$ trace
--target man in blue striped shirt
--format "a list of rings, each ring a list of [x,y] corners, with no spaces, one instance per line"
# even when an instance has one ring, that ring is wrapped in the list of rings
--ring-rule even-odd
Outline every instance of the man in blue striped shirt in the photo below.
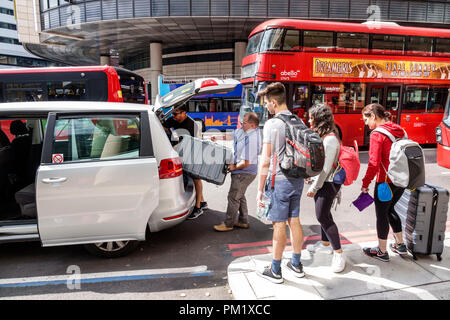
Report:
[[[233,164],[230,165],[229,170],[231,173],[231,183],[228,195],[228,203],[225,221],[218,225],[213,226],[216,231],[231,231],[235,227],[249,229],[247,203],[245,193],[248,187],[255,178],[257,174],[258,166],[258,157],[261,147],[261,139],[260,132],[258,128],[259,124],[259,119],[256,113],[251,112],[244,115],[242,127],[236,130],[234,136],[234,155]],[[236,223],[236,217],[239,213],[238,221]]]

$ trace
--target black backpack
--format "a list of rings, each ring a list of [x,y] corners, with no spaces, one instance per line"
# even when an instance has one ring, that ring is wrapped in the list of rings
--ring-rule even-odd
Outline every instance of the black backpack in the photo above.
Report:
[[[296,178],[305,178],[315,176],[321,172],[323,168],[325,157],[323,142],[319,135],[306,126],[302,120],[298,116],[294,115],[279,114],[274,117],[282,120],[285,124],[286,129],[285,133],[286,139],[285,150],[282,154],[278,155],[279,162],[281,170],[286,176]]]

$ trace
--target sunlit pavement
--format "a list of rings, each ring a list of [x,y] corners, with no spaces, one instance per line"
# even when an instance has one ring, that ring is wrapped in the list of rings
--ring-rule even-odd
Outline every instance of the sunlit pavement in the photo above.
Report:
[[[304,266],[305,278],[297,278],[289,272],[285,265],[290,258],[291,252],[285,252],[282,263],[282,269],[284,284],[275,284],[255,274],[271,263],[272,254],[265,254],[241,257],[234,260],[228,267],[228,280],[235,299],[242,300],[262,300],[267,299],[274,300],[281,299],[285,300],[362,299],[384,299],[388,300],[399,299],[416,299],[425,300],[450,299],[450,233],[447,233],[442,261],[437,261],[436,255],[426,256],[419,255],[415,262],[410,254],[402,257],[390,251],[390,262],[384,262],[365,256],[360,249],[365,246],[375,246],[376,242],[344,245],[343,249],[346,260],[346,269],[340,273],[334,273],[330,267],[332,255],[325,253],[310,254],[307,250],[303,250],[301,260]]]

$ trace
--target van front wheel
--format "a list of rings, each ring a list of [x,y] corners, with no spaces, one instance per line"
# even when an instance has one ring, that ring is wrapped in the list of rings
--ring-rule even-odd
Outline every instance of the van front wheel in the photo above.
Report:
[[[124,256],[136,249],[139,244],[139,241],[129,240],[131,241],[123,241],[103,242],[91,244],[88,244],[84,246],[87,251],[94,255],[105,258],[115,258]]]

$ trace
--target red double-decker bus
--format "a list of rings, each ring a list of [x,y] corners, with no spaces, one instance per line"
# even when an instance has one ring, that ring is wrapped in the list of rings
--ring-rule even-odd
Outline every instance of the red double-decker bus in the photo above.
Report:
[[[446,105],[442,122],[439,125],[436,129],[437,153],[437,164],[443,167],[450,169],[450,96],[448,97]]]
[[[336,122],[344,144],[349,145],[356,139],[359,145],[368,144],[368,128],[364,126],[361,114],[362,107],[370,103],[381,103],[393,116],[393,120],[401,125],[411,138],[422,144],[436,143],[435,128],[442,120],[450,82],[450,30],[440,29],[403,27],[393,23],[366,23],[360,24],[323,21],[309,21],[289,19],[277,19],[263,22],[250,33],[246,55],[242,62],[241,82],[244,86],[242,112],[251,110],[260,113],[263,123],[268,116],[262,105],[262,99],[258,99],[256,94],[269,83],[279,81],[285,84],[288,96],[288,107],[306,120],[308,108],[316,103],[326,103],[333,109]]]

